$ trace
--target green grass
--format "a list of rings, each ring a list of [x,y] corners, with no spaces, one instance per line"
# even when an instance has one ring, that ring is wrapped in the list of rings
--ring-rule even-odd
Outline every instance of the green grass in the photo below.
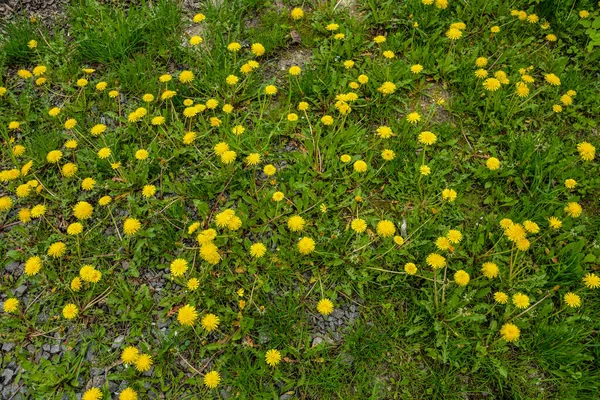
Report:
[[[4,95],[0,97],[1,169],[7,171],[34,162],[27,175],[3,180],[0,197],[9,196],[13,206],[0,212],[2,267],[37,256],[43,259],[42,271],[32,276],[2,270],[0,300],[17,297],[20,311],[0,317],[0,340],[17,344],[0,362],[0,372],[14,359],[25,370],[11,381],[26,388],[28,398],[74,398],[96,384],[108,399],[122,383],[145,397],[271,399],[287,394],[297,399],[555,399],[593,398],[600,389],[598,363],[599,291],[584,287],[582,277],[598,271],[600,231],[598,159],[583,161],[576,146],[585,141],[598,148],[598,63],[585,22],[599,18],[595,2],[518,1],[510,7],[541,17],[537,24],[519,20],[504,1],[451,1],[445,11],[418,1],[357,1],[350,11],[335,1],[274,3],[261,0],[208,2],[199,10],[185,10],[181,1],[148,1],[125,8],[108,1],[77,0],[67,8],[68,27],[60,28],[23,18],[4,24],[0,57]],[[527,234],[531,247],[519,252],[498,224],[504,219],[537,222],[541,232]],[[489,93],[475,75],[477,57],[488,57],[489,78],[501,69],[511,82]],[[126,345],[153,356],[153,370],[142,374],[119,360]],[[214,265],[202,259],[196,235],[214,227],[221,261]],[[68,235],[67,227],[76,221],[72,207],[83,200],[95,207],[80,236]],[[100,281],[73,292],[71,283],[86,263],[103,273]],[[528,294],[531,307],[526,310],[494,302],[496,291]],[[238,231],[216,226],[217,214],[231,208],[243,223]],[[191,328],[177,322],[178,310],[187,303],[196,307],[200,318]],[[516,97],[515,86],[528,66],[534,79],[527,97]],[[377,223],[392,220],[403,245],[377,234]],[[19,77],[15,71],[46,65],[45,83]],[[217,98],[218,106],[185,118],[185,99],[200,105]],[[436,240],[458,229],[464,238],[451,249],[437,249]],[[507,344],[499,332],[508,321],[520,327],[520,340]],[[357,93],[347,116],[335,109],[338,94]],[[45,204],[45,216],[20,222],[19,210]],[[226,142],[238,158],[228,165],[214,151],[217,143]],[[39,357],[43,345],[59,343],[69,349],[47,360]],[[198,321],[209,312],[220,317],[219,329],[208,333]],[[448,265],[435,273],[425,261],[430,253],[443,254]],[[452,42],[444,35],[456,21],[467,24],[461,39]],[[333,300],[335,318],[319,315],[316,304],[324,298]],[[314,253],[301,255],[296,245],[303,235],[316,241]],[[302,232],[291,232],[286,221],[297,213],[307,221]],[[498,263],[500,276],[489,280],[480,272],[484,262]],[[205,387],[203,376],[217,370],[223,379],[216,390]],[[581,308],[566,308],[563,296],[570,291],[582,296]],[[183,277],[172,276],[171,263],[181,257],[189,263]],[[124,220],[138,218],[142,228],[131,237],[124,234]],[[277,348],[284,359],[275,367],[266,365],[265,352]],[[48,256],[49,245],[61,241],[68,245],[64,257]],[[578,92],[559,114],[552,109],[569,89]],[[572,201],[584,208],[581,217],[569,217],[563,208]],[[39,184],[27,197],[17,197],[18,187],[34,180]],[[62,316],[65,304],[75,303],[80,314],[70,321]],[[438,136],[434,145],[424,146],[417,136],[425,130]],[[467,286],[457,286],[453,275],[462,269],[471,276]],[[250,245],[261,242],[267,251],[261,259],[250,256]],[[349,225],[354,218],[365,219],[367,231],[356,234]],[[396,93],[384,96],[377,89],[386,81],[395,82]],[[69,161],[79,168],[73,177],[64,177],[60,169]],[[382,124],[391,128],[395,135],[385,140],[374,133]],[[46,161],[48,152],[59,149],[63,154],[58,166]],[[442,201],[441,192],[448,187],[458,192],[455,202]],[[259,166],[248,166],[243,162],[250,153],[261,154]],[[551,86],[543,77],[550,72],[560,77],[561,86]],[[91,191],[82,190],[81,182],[90,176],[98,182]],[[257,57],[251,53],[252,43],[263,43],[266,53]],[[142,106],[148,113],[135,123],[128,116]],[[246,75],[240,68],[252,59],[260,66]],[[300,5],[306,16],[293,21],[289,11]],[[101,122],[108,130],[96,138],[89,130]],[[193,82],[178,82],[182,70],[193,71]],[[485,167],[490,156],[501,160],[498,171]],[[366,173],[352,171],[356,160],[367,162]],[[23,155],[13,154],[6,142],[27,148]],[[184,145],[183,138],[187,131],[197,132],[196,141]],[[548,218],[558,217],[564,225],[556,230],[549,227]],[[156,193],[148,198],[141,195],[145,185],[155,185]],[[406,118],[411,111],[421,114],[420,122],[411,125]],[[301,64],[300,76],[288,76],[289,66]],[[235,55],[226,46],[234,40],[243,46]],[[134,158],[140,148],[150,152],[147,161]],[[159,99],[167,88],[178,93],[170,100]],[[385,162],[382,150],[393,149],[396,158]],[[404,264],[416,263],[417,275],[409,276]],[[273,177],[262,173],[266,164],[277,166]],[[189,278],[199,279],[198,290],[187,290]],[[265,96],[267,84],[279,88],[276,96]],[[64,129],[66,118],[76,118],[76,128]],[[106,146],[112,153],[107,161],[97,155]],[[343,324],[334,329],[328,324],[340,314]],[[62,108],[58,118],[47,115],[52,106]],[[196,25],[191,19],[199,11],[207,18]],[[276,190],[286,194],[282,202],[271,200]],[[199,46],[188,44],[194,34],[203,37]],[[236,86],[225,83],[230,74],[240,78]],[[109,194],[113,202],[101,207],[99,199]],[[368,75],[368,83],[355,86],[360,74]],[[578,181],[574,190],[565,188],[567,178]],[[64,146],[69,138],[79,142],[75,150]],[[418,171],[424,163],[432,169],[427,177]],[[239,137],[231,131],[238,124],[246,129]],[[322,124],[324,114],[334,117],[333,125]],[[310,104],[306,113],[297,109],[301,100]],[[396,58],[384,59],[382,51],[393,50]],[[76,82],[84,76],[90,83],[81,89]],[[159,82],[162,74],[173,74],[171,82]],[[418,75],[409,70],[417,63],[424,67]],[[166,118],[162,126],[151,123],[159,115]],[[201,224],[195,233],[187,233],[194,221]],[[374,43],[376,35],[386,35],[386,43]],[[340,30],[329,32],[326,25],[336,22]],[[584,20],[578,16],[584,8],[592,14]],[[11,121],[21,122],[19,129],[7,129]],[[348,164],[339,160],[343,153],[352,156]],[[95,90],[98,82],[107,82],[106,90]],[[143,95],[152,94],[156,100],[144,103]],[[287,121],[290,113],[298,114],[298,121]]]
[[[34,24],[27,18],[23,16],[17,16],[14,18],[6,20],[0,25],[2,28],[2,34],[0,34],[0,44],[2,51],[2,57],[0,60],[0,65],[8,64],[12,65],[17,64],[29,63],[33,61],[36,54],[35,49],[29,46],[30,41],[37,38]]]

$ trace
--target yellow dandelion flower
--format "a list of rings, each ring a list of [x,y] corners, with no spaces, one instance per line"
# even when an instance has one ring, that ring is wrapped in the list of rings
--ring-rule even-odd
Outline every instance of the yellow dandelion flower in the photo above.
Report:
[[[153,361],[151,356],[147,354],[140,354],[137,358],[134,363],[135,365],[135,369],[140,372],[144,372],[148,371],[152,367]]]
[[[213,314],[207,314],[202,318],[201,323],[202,327],[207,331],[210,332],[216,330],[220,322],[220,318]]]
[[[501,328],[500,332],[504,340],[508,342],[514,342],[519,340],[520,334],[520,329],[515,325],[511,323],[505,323]]]
[[[520,309],[524,309],[528,307],[530,305],[530,301],[529,296],[526,295],[521,293],[515,293],[512,298],[512,302],[516,307]]]
[[[281,354],[278,350],[274,349],[271,349],[266,352],[265,356],[265,360],[267,364],[273,367],[280,363],[281,358]]]
[[[566,305],[572,308],[577,308],[581,306],[581,297],[573,292],[569,292],[564,295],[564,301]]]
[[[191,305],[187,304],[185,306],[181,307],[178,311],[177,319],[181,325],[188,326],[192,326],[195,322],[197,320],[198,314],[195,307]]]
[[[324,315],[328,315],[332,313],[334,309],[334,305],[332,301],[326,298],[324,298],[319,301],[317,305],[317,310],[320,314]]]
[[[494,299],[497,303],[501,304],[505,304],[507,303],[509,298],[507,294],[503,292],[495,292],[494,295]]]
[[[315,247],[315,241],[311,238],[307,237],[304,237],[298,242],[297,246],[300,253],[304,255],[307,255],[314,251]]]

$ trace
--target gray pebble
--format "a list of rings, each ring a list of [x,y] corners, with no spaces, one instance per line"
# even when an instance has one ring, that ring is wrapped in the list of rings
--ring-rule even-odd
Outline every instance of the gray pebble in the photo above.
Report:
[[[15,373],[14,371],[8,368],[7,368],[3,371],[2,376],[3,380],[3,384],[6,385],[11,381],[13,376]]]
[[[86,358],[88,361],[93,363],[95,360],[93,348],[90,347],[87,352],[86,357]]]
[[[15,344],[11,342],[7,342],[3,344],[2,349],[3,351],[7,352],[11,351],[15,348]]]
[[[169,323],[167,320],[159,320],[157,323],[157,324],[160,329],[168,327]]]
[[[270,341],[270,337],[264,333],[262,331],[259,335],[259,343],[261,344],[265,344],[269,342]]]
[[[125,337],[124,335],[119,335],[114,341],[112,346],[112,349],[116,349],[120,347],[122,342],[124,341]]]
[[[27,291],[27,287],[26,285],[22,285],[15,289],[15,295],[19,296],[20,297]]]
[[[12,274],[19,274],[19,273],[23,268],[23,264],[18,262],[13,262],[6,265],[5,268],[6,271]]]

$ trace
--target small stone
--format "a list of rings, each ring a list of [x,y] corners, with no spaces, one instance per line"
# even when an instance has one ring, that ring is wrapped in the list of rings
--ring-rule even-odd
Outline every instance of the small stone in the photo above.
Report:
[[[5,385],[7,385],[11,380],[15,372],[12,370],[7,368],[3,371],[2,376],[4,378],[3,383]]]
[[[2,349],[3,351],[7,352],[11,351],[15,348],[15,344],[11,342],[7,342],[3,344]]]
[[[269,336],[261,332],[259,335],[259,343],[261,344],[265,344],[269,342],[270,340]]]
[[[115,382],[109,381],[109,391],[110,393],[114,393],[117,392],[118,388],[118,386]]]
[[[86,359],[90,362],[94,362],[95,360],[93,348],[89,348],[86,355]]]
[[[19,297],[21,297],[27,290],[27,286],[23,285],[22,285],[15,289],[15,294]]]
[[[169,324],[168,321],[164,320],[159,320],[157,324],[160,330],[161,329],[167,327],[168,327]]]
[[[20,268],[24,264],[22,264],[18,262],[14,262],[10,263],[5,266],[5,270],[10,273],[18,273]]]
[[[124,341],[125,337],[124,335],[119,335],[114,341],[112,347],[112,349],[116,349],[120,347],[122,342]]]
[[[55,354],[60,352],[61,348],[62,347],[58,344],[51,346],[50,351],[50,353]]]
[[[315,338],[314,336],[311,347],[315,347],[324,341],[320,336],[316,336]]]

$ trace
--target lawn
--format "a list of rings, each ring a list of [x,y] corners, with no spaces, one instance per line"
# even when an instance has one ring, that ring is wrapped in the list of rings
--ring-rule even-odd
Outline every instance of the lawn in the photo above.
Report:
[[[0,271],[0,399],[589,399],[600,397],[600,167],[595,149],[600,145],[600,4],[594,0],[291,0],[123,1],[71,0],[51,14],[25,7],[0,19]]]

